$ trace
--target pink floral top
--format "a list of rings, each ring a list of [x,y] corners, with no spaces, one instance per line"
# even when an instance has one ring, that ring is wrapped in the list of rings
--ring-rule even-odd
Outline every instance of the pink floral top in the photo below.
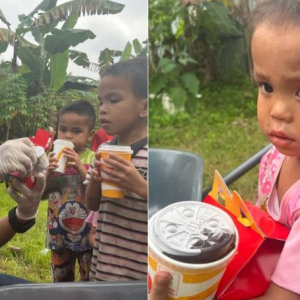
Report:
[[[279,204],[277,194],[276,181],[286,155],[281,154],[274,146],[263,156],[259,170],[259,177],[258,198],[257,205],[266,210],[273,218],[275,220],[291,228],[291,231],[285,245],[272,278],[272,281],[276,284],[295,293],[300,294],[300,286],[299,282],[300,278],[300,212],[300,179],[292,185],[284,195],[279,208]]]

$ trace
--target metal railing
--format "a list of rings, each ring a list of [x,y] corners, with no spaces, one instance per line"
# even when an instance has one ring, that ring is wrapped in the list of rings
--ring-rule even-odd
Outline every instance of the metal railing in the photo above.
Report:
[[[241,177],[246,173],[249,171],[259,163],[263,155],[271,148],[272,144],[269,144],[261,150],[247,160],[235,169],[226,175],[224,178],[225,183],[228,185],[232,184],[235,181]],[[202,199],[204,199],[207,194],[211,191],[212,187],[211,185],[210,187],[209,187],[203,191],[202,195]]]

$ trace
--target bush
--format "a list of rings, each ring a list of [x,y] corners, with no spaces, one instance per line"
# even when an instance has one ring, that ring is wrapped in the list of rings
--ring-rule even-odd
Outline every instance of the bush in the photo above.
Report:
[[[56,116],[57,110],[68,102],[83,99],[90,101],[98,113],[98,103],[96,97],[96,93],[92,92],[87,92],[75,90],[68,90],[61,93],[56,93],[51,90],[46,90],[41,94],[27,98],[27,85],[21,75],[13,74],[8,74],[3,81],[0,82],[0,108],[1,112],[0,119],[0,142],[3,142],[8,139],[11,139],[34,135],[37,128],[43,128],[47,130],[49,126],[56,128]]]

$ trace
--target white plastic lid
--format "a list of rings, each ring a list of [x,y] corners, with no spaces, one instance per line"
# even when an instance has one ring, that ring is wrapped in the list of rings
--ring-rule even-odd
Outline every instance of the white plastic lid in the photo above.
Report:
[[[71,142],[67,140],[59,139],[58,139],[54,141],[54,145],[61,144],[65,146],[68,146],[74,148],[74,144]]]
[[[235,226],[229,215],[214,206],[200,202],[192,201],[184,201],[175,203],[163,209],[153,216],[155,218],[150,236],[155,237],[155,244],[166,254],[178,256],[194,256],[198,255],[202,252],[206,252],[206,257],[210,250],[220,253],[222,247],[230,247],[226,244],[232,244],[235,238]]]
[[[101,145],[99,151],[117,151],[124,152],[132,154],[133,152],[133,151],[130,146],[111,145]]]

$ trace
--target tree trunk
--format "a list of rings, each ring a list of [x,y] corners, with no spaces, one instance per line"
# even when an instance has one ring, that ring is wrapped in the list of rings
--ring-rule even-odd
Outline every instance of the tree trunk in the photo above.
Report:
[[[19,42],[15,41],[14,45],[13,60],[12,58],[11,71],[13,73],[17,73],[17,57],[18,43]]]

